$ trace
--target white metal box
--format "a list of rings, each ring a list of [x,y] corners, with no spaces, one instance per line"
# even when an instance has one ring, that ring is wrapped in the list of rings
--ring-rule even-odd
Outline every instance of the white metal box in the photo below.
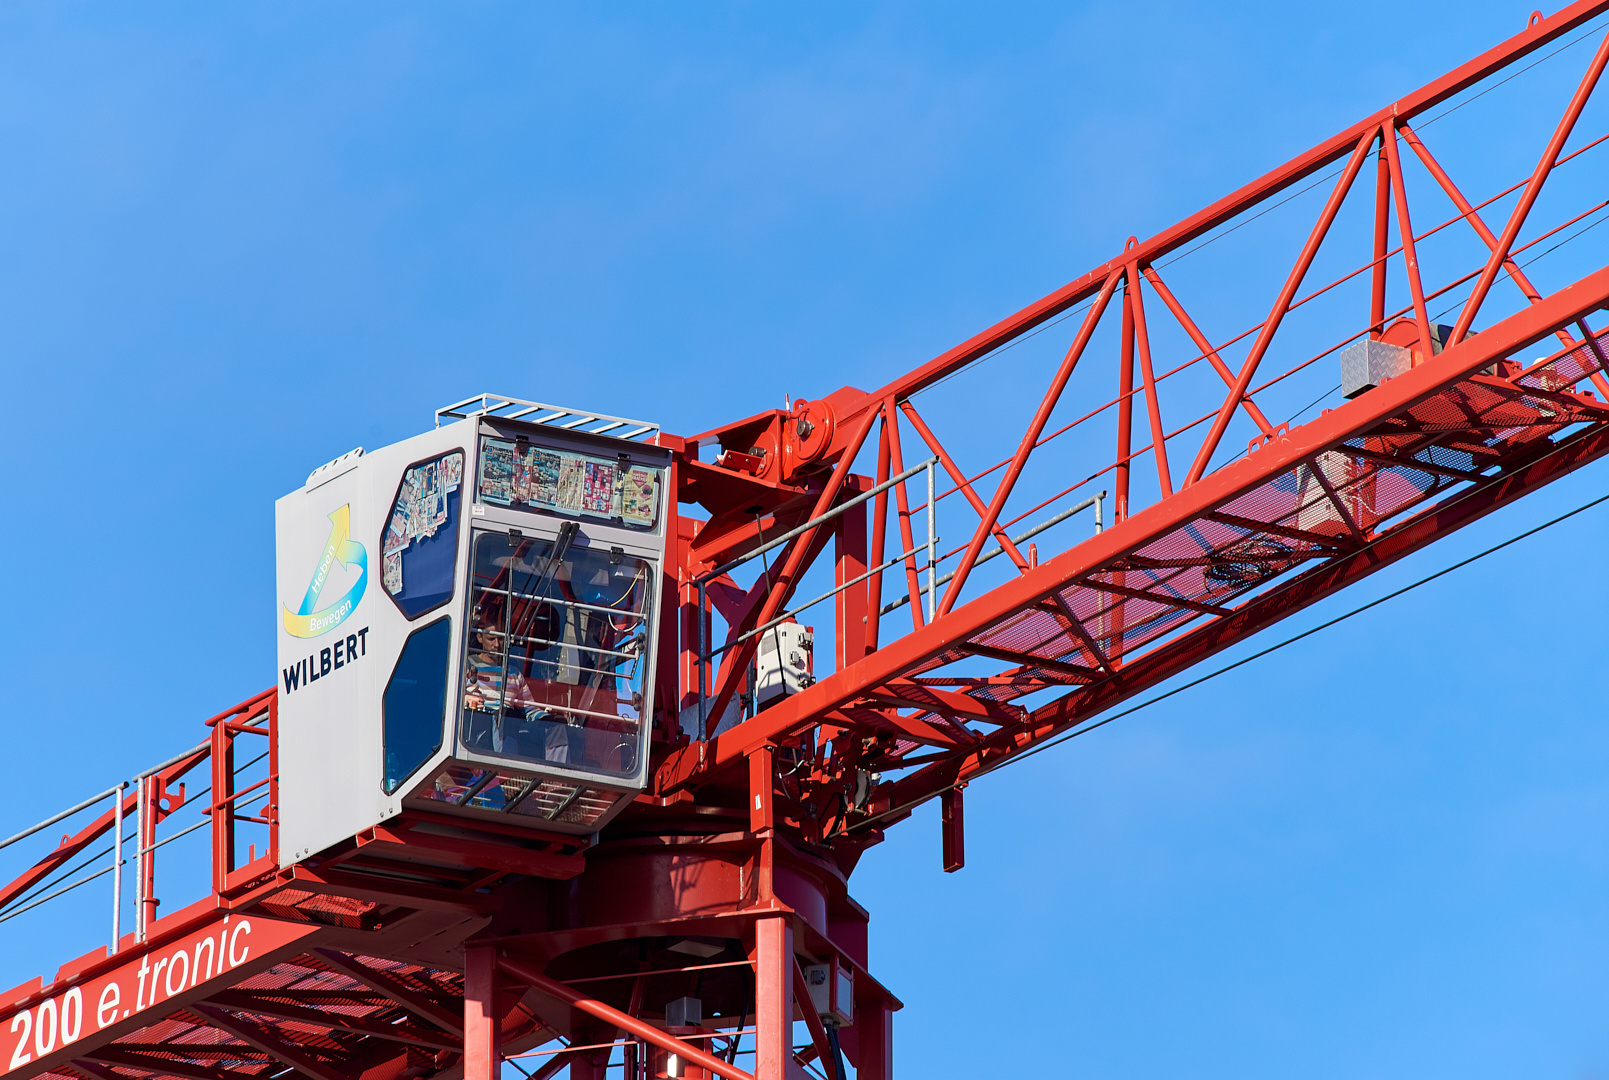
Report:
[[[803,967],[803,971],[810,996],[810,1004],[824,1021],[834,1026],[852,1024],[854,1017],[854,971],[834,957],[830,963]]]
[[[1340,353],[1343,397],[1353,398],[1409,370],[1412,364],[1412,353],[1410,349],[1371,339],[1363,339],[1352,344]]]
[[[813,629],[791,621],[778,624],[762,633],[756,652],[754,696],[757,709],[765,708],[781,698],[796,694],[813,683]]]
[[[577,833],[593,833],[645,784],[667,516],[675,510],[664,487],[669,453],[653,444],[530,421],[580,415],[533,405],[516,418],[480,412],[373,453],[355,451],[313,472],[305,486],[277,501],[281,863],[297,863],[398,813],[406,806]],[[634,435],[658,429],[635,423]]]
[[[703,1024],[701,999],[691,996],[683,996],[667,1003],[665,1007],[666,1026],[671,1028],[698,1027]]]

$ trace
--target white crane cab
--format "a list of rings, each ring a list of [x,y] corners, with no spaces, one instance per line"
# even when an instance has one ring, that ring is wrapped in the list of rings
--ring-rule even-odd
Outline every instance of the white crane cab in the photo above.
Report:
[[[653,444],[657,426],[502,398],[482,398],[438,412],[437,429],[369,454],[358,449],[313,472],[305,486],[276,502],[278,612],[281,863],[290,865],[360,833],[409,806],[572,833],[591,834],[645,786],[668,503],[666,480],[669,452]]]

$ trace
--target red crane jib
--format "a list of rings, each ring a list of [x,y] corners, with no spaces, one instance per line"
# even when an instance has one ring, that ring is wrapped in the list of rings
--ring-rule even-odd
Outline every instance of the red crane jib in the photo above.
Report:
[[[1235,643],[1609,452],[1609,337],[1588,322],[1609,300],[1609,268],[1585,267],[1548,292],[1522,266],[1609,204],[1538,202],[1549,179],[1609,138],[1574,130],[1609,58],[1603,36],[1569,100],[1533,134],[1539,157],[1510,187],[1473,202],[1431,150],[1421,118],[1609,11],[1606,1],[1575,3],[1152,238],[1142,241],[945,354],[871,392],[847,388],[688,438],[662,436],[677,497],[659,648],[651,786],[595,837],[581,837],[409,810],[335,847],[282,867],[277,846],[277,758],[262,782],[236,790],[233,744],[244,737],[278,745],[273,690],[210,720],[208,740],[123,802],[144,838],[177,803],[165,786],[210,765],[211,894],[159,920],[148,858],[139,868],[147,910],[139,930],[7,995],[0,1019],[7,1078],[249,1080],[292,1069],[320,1080],[492,1079],[503,1057],[562,1041],[528,1063],[535,1076],[599,1077],[617,1047],[637,1076],[789,1077],[814,1058],[830,1076],[841,1052],[865,1080],[891,1077],[893,996],[867,969],[868,918],[846,887],[860,856],[919,803],[940,798],[945,869],[964,864],[964,784]],[[1012,431],[994,466],[969,476],[913,397],[1065,318],[1060,358],[1024,426]],[[1214,339],[1202,326],[1229,316],[1191,308],[1183,257],[1233,259],[1197,242],[1283,202],[1306,180],[1317,193],[1305,240],[1240,333]],[[808,571],[831,568],[834,657],[818,680],[760,709],[743,700],[763,629],[786,617]],[[1040,558],[1015,523],[1070,508],[1101,490],[1111,499],[1107,528]],[[1368,375],[1315,418],[1270,419],[1304,377],[1326,387],[1344,350]],[[946,523],[965,518],[937,580],[926,563],[924,461],[941,474]],[[0,906],[19,899],[113,827],[107,813],[0,893]],[[1338,234],[1360,229],[1368,260],[1322,285],[1307,280]],[[1308,339],[1289,316],[1334,303],[1350,330],[1343,340]],[[1059,438],[1109,437],[1113,454],[1074,477]],[[233,830],[244,820],[268,829],[268,851],[238,861]],[[1412,220],[1425,190],[1457,208],[1447,221]],[[1425,267],[1449,235],[1477,245]],[[794,1017],[806,1019],[812,1044],[796,1054],[789,1035]],[[267,787],[266,809],[249,818],[241,796]],[[1368,202],[1374,214],[1343,214],[1350,197]],[[1432,321],[1432,306],[1458,312],[1450,327]]]

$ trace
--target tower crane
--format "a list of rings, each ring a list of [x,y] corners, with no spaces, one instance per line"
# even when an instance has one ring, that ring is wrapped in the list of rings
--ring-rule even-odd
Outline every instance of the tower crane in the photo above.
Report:
[[[891,1078],[896,994],[869,969],[870,916],[848,889],[859,861],[918,806],[938,801],[945,870],[963,867],[967,783],[1094,723],[1124,702],[1609,453],[1609,331],[1593,327],[1609,300],[1609,265],[1559,282],[1528,264],[1578,238],[1609,209],[1593,187],[1554,178],[1587,169],[1609,133],[1579,130],[1609,56],[1608,0],[1579,0],[1310,149],[881,387],[840,389],[687,436],[618,416],[488,393],[444,407],[420,436],[325,463],[277,504],[279,674],[274,686],[207,720],[198,745],[5,841],[8,848],[65,821],[73,831],[0,890],[0,918],[93,880],[112,883],[111,941],[4,995],[0,1027],[4,1080],[264,1080],[295,1072],[319,1080],[493,1080],[507,1066],[534,1080],[569,1077]],[[1434,125],[1523,69],[1583,41],[1592,54],[1546,128],[1499,132],[1534,149],[1529,168],[1489,191],[1462,184]],[[1027,422],[1019,426],[944,392],[1037,348],[1049,353]],[[210,881],[202,896],[174,898],[161,869],[167,841],[203,829]],[[1225,254],[1231,232],[1311,210],[1285,256]],[[955,433],[984,428],[1003,442],[997,459],[962,464]],[[1227,295],[1259,312],[1234,326]]]

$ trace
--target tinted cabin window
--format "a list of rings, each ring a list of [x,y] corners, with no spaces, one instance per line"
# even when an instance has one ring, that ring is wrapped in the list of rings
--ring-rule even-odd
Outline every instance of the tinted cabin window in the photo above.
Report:
[[[458,527],[462,497],[464,453],[457,450],[409,467],[402,475],[382,539],[382,584],[407,619],[414,619],[452,598]]]
[[[642,689],[648,665],[647,622],[653,587],[651,567],[644,559],[572,543],[556,561],[552,541],[480,532],[474,539],[462,698],[461,738],[465,746],[482,753],[600,773],[631,775],[636,771],[641,750]]]
[[[392,793],[441,748],[447,695],[447,671],[450,641],[450,620],[445,618],[416,631],[409,636],[386,688],[383,699],[383,717],[385,768],[385,792]]]

